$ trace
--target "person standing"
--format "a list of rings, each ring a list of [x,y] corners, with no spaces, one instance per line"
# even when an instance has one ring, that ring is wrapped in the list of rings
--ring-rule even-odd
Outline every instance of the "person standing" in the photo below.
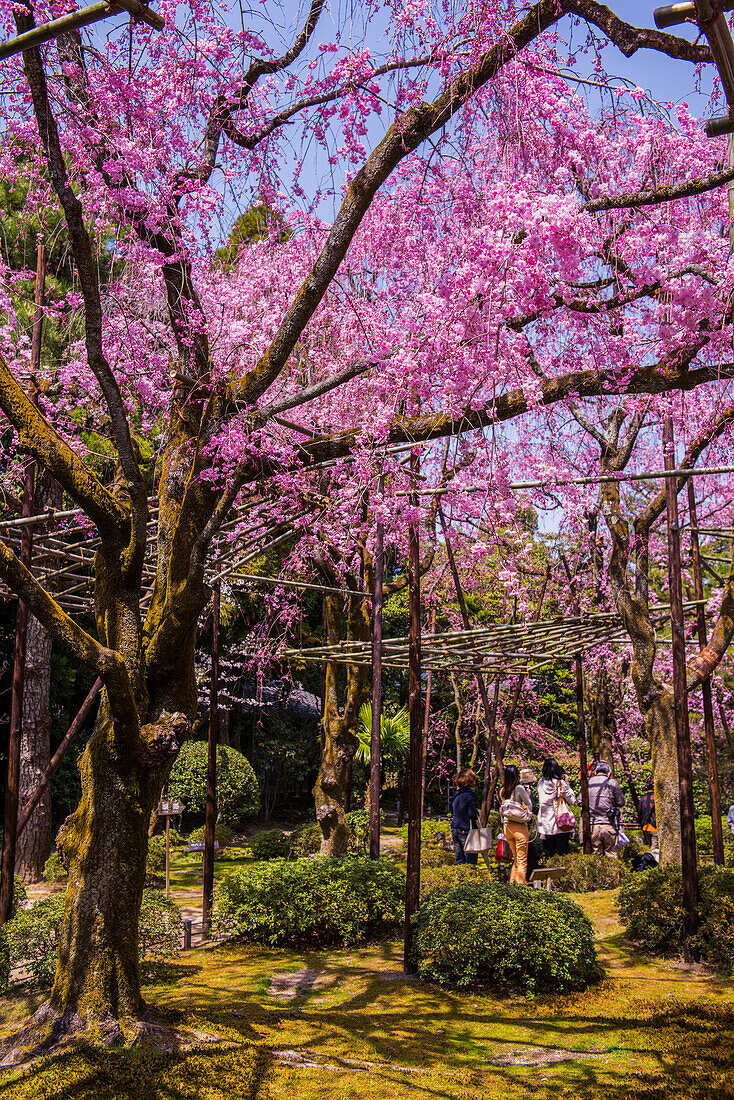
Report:
[[[476,866],[478,861],[478,853],[465,853],[465,845],[468,833],[471,829],[478,827],[477,801],[475,792],[476,776],[473,770],[466,768],[457,773],[455,781],[458,789],[452,800],[452,809],[451,830],[454,847],[456,864],[467,864]]]
[[[529,834],[528,824],[532,818],[532,803],[525,789],[519,781],[519,771],[515,765],[507,765],[504,774],[504,783],[500,792],[501,801],[500,814],[503,831],[513,856],[513,862],[509,883],[525,883],[527,878],[527,869]]]
[[[651,847],[651,853],[655,858],[659,858],[659,850],[654,792],[653,775],[648,775],[645,780],[645,791],[640,798],[638,820],[643,832],[644,843]]]
[[[606,762],[601,761],[596,764],[594,775],[589,780],[589,810],[592,853],[613,858],[619,858],[619,840],[616,822],[620,811],[624,805],[624,795],[618,783],[612,776],[612,769]]]
[[[732,804],[728,810],[727,819],[727,823],[730,829],[733,838],[734,836],[734,804]]]
[[[555,758],[548,758],[544,762],[540,779],[537,786],[538,794],[537,828],[547,856],[569,854],[572,829],[563,830],[557,825],[554,809],[554,800],[561,795],[570,806],[576,803],[575,795],[566,778],[564,770]]]

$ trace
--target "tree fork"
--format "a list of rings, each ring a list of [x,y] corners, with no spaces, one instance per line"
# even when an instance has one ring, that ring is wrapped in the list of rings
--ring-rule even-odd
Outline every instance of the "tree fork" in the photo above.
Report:
[[[686,664],[680,547],[680,535],[677,500],[677,484],[675,476],[666,479],[667,528],[669,560],[669,576],[673,669],[674,708],[680,800],[681,850],[684,920],[684,954],[689,962],[692,956],[690,942],[697,925],[698,885],[697,878],[693,788],[686,678]],[[663,421],[663,439],[665,468],[672,471],[675,467],[675,450],[672,417],[668,414]]]

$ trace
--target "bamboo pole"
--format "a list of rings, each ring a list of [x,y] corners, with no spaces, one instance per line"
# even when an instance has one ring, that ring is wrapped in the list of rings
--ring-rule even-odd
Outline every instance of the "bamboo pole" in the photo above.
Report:
[[[424,710],[423,745],[421,776],[421,820],[424,815],[426,780],[427,754],[432,686],[433,665],[423,664],[428,669],[427,674]],[[436,609],[434,604],[431,614],[429,634],[432,638],[435,634],[436,616]]]
[[[720,790],[716,748],[711,679],[710,675],[702,683],[703,708],[712,831],[713,853],[715,863],[724,866],[724,851]],[[695,593],[698,600],[703,600],[703,586],[700,550],[697,530],[696,505],[694,485],[690,480],[688,486],[689,513],[691,524],[691,538],[692,568]],[[699,645],[703,651],[707,644],[707,630],[704,604],[700,603],[697,609],[696,623]]]
[[[147,5],[134,0],[114,0],[113,4],[102,1],[68,14],[25,32],[0,44],[0,61],[25,50],[37,47],[65,33],[79,29],[118,14],[122,9],[130,12],[136,20],[144,22],[153,28],[160,31],[165,25],[165,21],[159,14],[148,9]]]
[[[404,960],[404,971],[408,974],[415,973],[416,966],[412,956],[413,927],[412,918],[419,906],[420,875],[422,735],[423,731],[421,697],[421,627],[420,604],[420,552],[418,524],[414,519],[409,525],[409,549],[408,572],[410,637],[409,670],[409,701],[410,735],[408,767],[409,784],[408,797],[408,842],[405,911]],[[419,459],[416,452],[411,454],[410,470],[412,475],[418,475]]]
[[[203,862],[203,883],[202,932],[205,937],[210,934],[214,878],[214,851],[216,812],[216,759],[218,735],[218,704],[219,672],[220,593],[219,582],[213,586],[212,603],[212,653],[207,765],[205,834],[205,844]]]
[[[580,654],[576,654],[575,663],[577,714],[577,734],[580,768],[581,816],[584,854],[592,854],[588,778],[588,760],[585,727],[583,671],[582,658]]]
[[[59,767],[68,749],[80,731],[99,694],[103,682],[98,677],[45,770],[40,778],[37,786],[29,798],[18,817],[16,840],[23,832],[35,808]]]
[[[686,661],[680,549],[680,532],[678,523],[677,484],[675,477],[671,475],[666,481],[667,521],[673,669],[673,679],[677,756],[679,779],[684,925],[684,953],[689,962],[691,958],[690,940],[696,930],[698,894],[692,772],[686,686]],[[663,440],[665,464],[670,471],[674,467],[675,449],[672,418],[669,414],[663,420]]]

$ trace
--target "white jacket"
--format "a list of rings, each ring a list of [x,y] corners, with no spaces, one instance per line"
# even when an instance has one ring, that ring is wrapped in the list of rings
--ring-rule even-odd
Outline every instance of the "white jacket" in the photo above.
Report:
[[[573,790],[565,779],[558,781],[541,778],[538,783],[538,804],[537,825],[538,833],[542,835],[555,835],[561,832],[556,824],[553,806],[553,802],[556,796],[558,783],[560,783],[561,791],[566,801],[571,805],[575,804],[576,800]]]

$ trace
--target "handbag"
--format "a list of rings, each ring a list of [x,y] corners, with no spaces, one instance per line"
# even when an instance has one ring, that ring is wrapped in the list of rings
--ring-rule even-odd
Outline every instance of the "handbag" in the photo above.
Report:
[[[576,826],[576,819],[562,793],[560,783],[558,783],[556,796],[553,801],[553,809],[556,825],[559,830],[563,832],[569,832]]]
[[[528,824],[532,819],[532,811],[525,805],[510,799],[508,799],[502,802],[500,809],[500,814],[503,821],[508,821],[514,823]]]
[[[464,846],[464,853],[478,853],[492,849],[493,839],[492,830],[489,828],[477,828],[469,831]]]
[[[499,862],[513,862],[513,856],[508,842],[502,833],[499,835],[495,852],[495,860]]]

